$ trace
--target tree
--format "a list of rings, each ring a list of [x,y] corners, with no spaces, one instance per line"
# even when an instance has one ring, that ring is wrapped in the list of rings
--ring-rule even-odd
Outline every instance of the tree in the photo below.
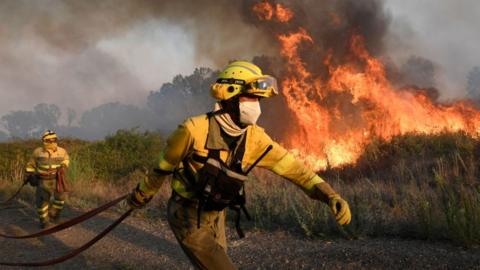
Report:
[[[22,138],[31,137],[36,132],[38,128],[38,124],[35,117],[34,113],[31,111],[12,111],[2,117],[1,120],[3,126],[9,133],[11,137]]]
[[[158,118],[157,125],[159,129],[166,130],[173,129],[178,124],[188,117],[198,114],[205,113],[212,110],[214,101],[209,94],[210,85],[215,81],[217,72],[207,68],[196,68],[192,75],[185,76],[179,75],[175,76],[172,82],[163,84],[161,88],[157,91],[151,92],[147,99],[147,107],[156,114]]]
[[[83,113],[79,122],[80,127],[79,132],[81,133],[74,136],[88,139],[102,139],[107,135],[112,134],[121,129],[129,129],[137,127],[142,130],[151,129],[151,124],[154,118],[151,112],[145,109],[142,109],[132,105],[127,105],[116,102],[117,103],[111,103],[103,104]]]
[[[67,117],[68,125],[70,128],[72,123],[75,119],[76,117],[76,111],[71,108],[68,108],[67,111]]]
[[[3,131],[0,130],[0,142],[5,141],[7,140],[9,136],[8,135],[8,134]]]
[[[468,97],[476,99],[480,99],[480,67],[478,66],[474,66],[470,71],[467,76],[467,93]]]
[[[59,107],[53,104],[43,104],[37,104],[32,111],[12,111],[2,117],[1,120],[2,124],[9,133],[11,137],[23,138],[34,137],[38,137],[45,129],[54,129],[58,127],[58,120],[60,116],[60,111]]]
[[[40,128],[40,133],[48,129],[56,129],[58,125],[58,121],[61,115],[60,107],[56,106],[58,105],[41,103],[36,105],[33,110],[37,123],[39,130]]]

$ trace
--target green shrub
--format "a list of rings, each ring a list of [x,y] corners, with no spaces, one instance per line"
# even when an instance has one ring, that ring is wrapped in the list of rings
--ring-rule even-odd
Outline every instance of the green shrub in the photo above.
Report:
[[[158,161],[158,156],[161,150],[162,145],[162,141],[159,135],[147,132],[141,133],[135,130],[119,130],[116,134],[109,136],[103,141],[92,143],[82,148],[77,152],[72,154],[77,164],[80,175],[86,175],[104,180],[113,180],[127,176],[137,170],[143,171],[152,168]]]
[[[421,239],[448,240],[465,246],[480,245],[480,177],[478,167],[480,163],[480,141],[463,133],[442,133],[434,135],[409,134],[393,138],[390,142],[377,139],[370,144],[357,163],[340,168],[331,168],[319,174],[335,187],[350,204],[352,211],[352,223],[342,228],[336,224],[325,204],[310,200],[300,189],[270,173],[256,168],[246,187],[247,197],[247,208],[253,218],[253,222],[243,224],[265,230],[285,230],[302,234],[311,237],[342,237],[353,238],[358,236],[381,237],[391,236]],[[60,144],[70,152],[71,162],[68,176],[76,189],[73,195],[72,203],[82,207],[93,207],[100,200],[106,200],[125,193],[144,175],[144,169],[154,167],[163,144],[159,134],[139,132],[135,130],[124,130],[97,142],[87,142],[71,139],[61,140]],[[5,180],[21,178],[25,162],[35,147],[40,146],[38,141],[17,141],[0,144],[0,177]],[[7,190],[6,186],[18,186],[3,182],[1,190],[11,194],[13,187]],[[162,198],[168,197],[168,187],[163,187],[162,192]]]

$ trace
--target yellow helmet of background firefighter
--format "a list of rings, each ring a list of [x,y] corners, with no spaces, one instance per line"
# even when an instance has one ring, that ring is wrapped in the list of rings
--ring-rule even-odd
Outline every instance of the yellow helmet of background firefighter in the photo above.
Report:
[[[221,71],[216,82],[211,87],[211,93],[213,97],[219,100],[227,100],[235,96],[242,94],[251,95],[259,97],[271,97],[278,94],[277,82],[275,78],[271,76],[262,74],[262,72],[260,68],[254,64],[246,61],[234,61],[227,65],[225,69]]]
[[[57,135],[54,131],[50,130],[48,130],[44,132],[42,136],[42,141],[45,149],[55,151],[57,148],[57,139],[58,139]]]
[[[42,141],[50,140],[51,139],[58,139],[57,135],[54,131],[50,130],[46,130],[42,135]]]

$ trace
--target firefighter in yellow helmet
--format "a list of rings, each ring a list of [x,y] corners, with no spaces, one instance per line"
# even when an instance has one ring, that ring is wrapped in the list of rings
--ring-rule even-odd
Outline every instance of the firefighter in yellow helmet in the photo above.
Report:
[[[213,112],[189,118],[175,130],[168,139],[167,144],[161,155],[155,176],[142,180],[127,200],[132,207],[143,207],[159,189],[167,175],[174,175],[171,184],[173,191],[168,203],[168,222],[184,252],[196,267],[202,269],[236,269],[226,252],[227,245],[225,234],[225,207],[235,211],[237,215],[237,232],[243,237],[238,221],[242,212],[248,219],[248,213],[244,206],[245,200],[243,184],[251,167],[256,166],[268,169],[296,184],[310,197],[325,202],[331,209],[339,224],[344,225],[350,223],[351,215],[348,205],[332,187],[316,174],[294,158],[288,151],[272,140],[256,122],[261,112],[259,99],[271,97],[278,94],[276,79],[263,73],[260,68],[250,62],[242,61],[231,62],[220,74],[217,81],[211,87],[211,93],[218,101]]]
[[[58,138],[56,133],[50,130],[43,132],[42,138],[43,146],[35,149],[26,167],[26,179],[31,185],[36,187],[36,202],[37,212],[39,217],[41,228],[46,228],[49,224],[50,217],[54,221],[58,220],[60,213],[64,207],[66,186],[64,177],[65,171],[69,164],[69,157],[66,150],[57,145]],[[51,200],[53,194],[53,202]]]

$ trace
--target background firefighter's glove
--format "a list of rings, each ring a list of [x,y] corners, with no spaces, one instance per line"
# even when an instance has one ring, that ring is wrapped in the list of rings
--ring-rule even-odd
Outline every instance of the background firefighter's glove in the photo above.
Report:
[[[127,202],[130,207],[138,209],[143,207],[154,197],[152,196],[147,195],[142,191],[140,189],[140,184],[138,184],[134,190],[132,192],[127,198]]]
[[[317,199],[329,205],[330,208],[335,217],[338,224],[342,225],[349,224],[351,220],[351,214],[349,206],[347,202],[337,193],[333,189],[327,182],[321,182],[323,183],[316,184],[311,192],[310,196],[314,199]]]
[[[24,179],[24,183],[27,184],[27,183],[34,187],[38,186],[38,182],[39,182],[38,178],[35,174],[31,173],[26,173]]]

